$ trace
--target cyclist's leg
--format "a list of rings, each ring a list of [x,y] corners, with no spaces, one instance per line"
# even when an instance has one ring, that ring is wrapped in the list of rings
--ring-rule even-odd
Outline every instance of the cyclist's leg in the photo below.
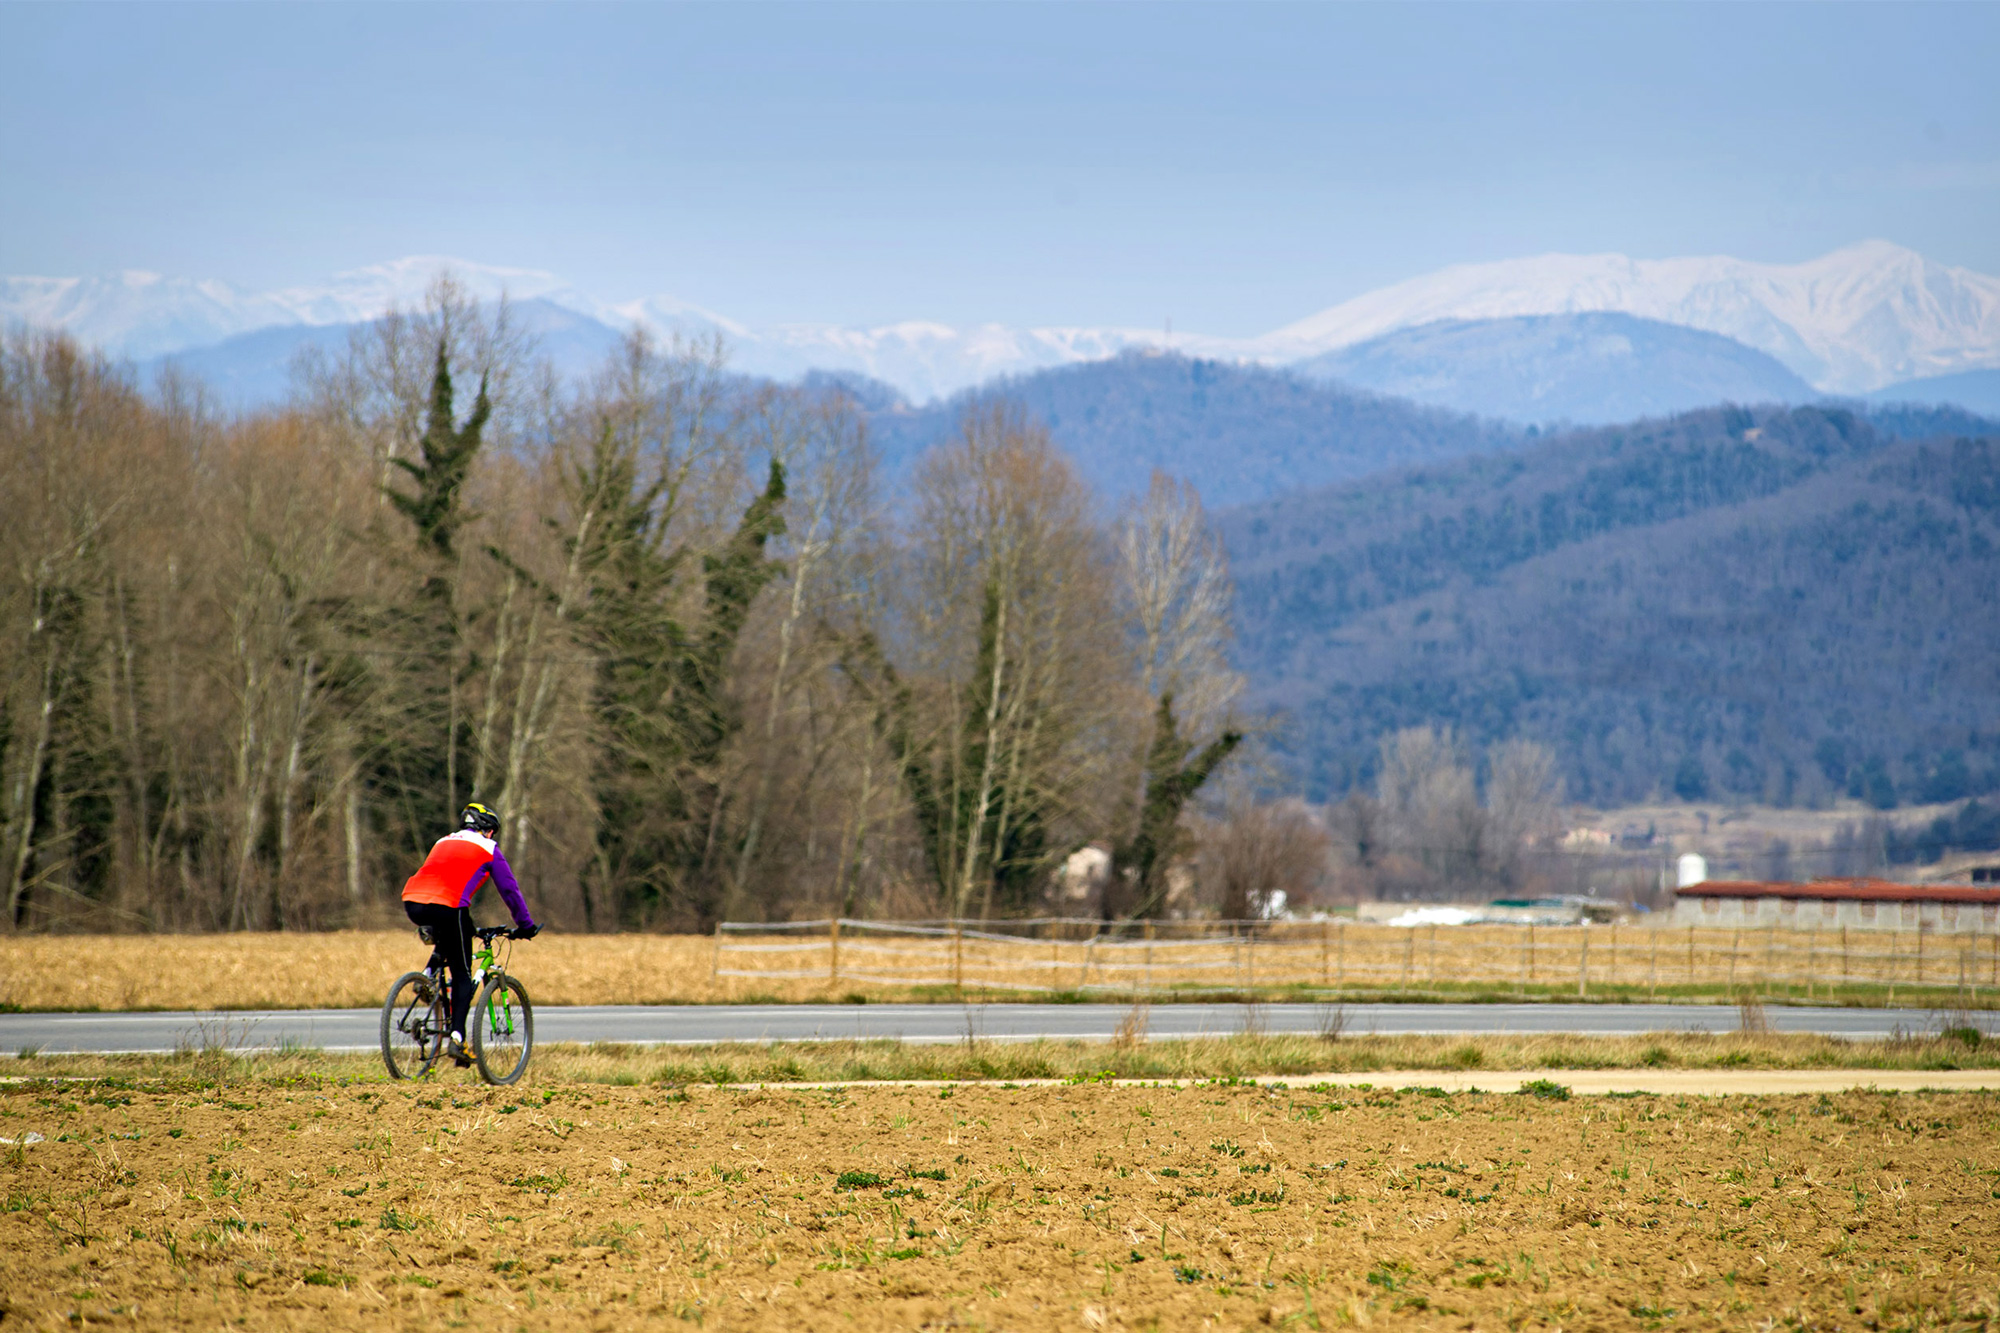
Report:
[[[469,906],[453,909],[442,909],[451,913],[450,923],[440,938],[451,940],[445,952],[451,972],[452,1031],[461,1042],[467,1029],[468,1014],[473,1000],[471,949],[474,922]]]
[[[440,904],[410,902],[405,904],[407,914],[414,923],[430,928],[435,950],[446,960],[450,975],[450,993],[452,1016],[452,1031],[462,1038],[472,999],[471,959],[470,955],[472,916],[468,908],[454,908]]]

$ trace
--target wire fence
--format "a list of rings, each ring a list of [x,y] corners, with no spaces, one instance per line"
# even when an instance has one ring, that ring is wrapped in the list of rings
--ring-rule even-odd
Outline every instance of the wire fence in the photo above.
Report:
[[[1846,991],[1956,992],[1968,1006],[2000,1000],[2000,933],[1964,934],[1881,930],[1678,927],[1664,924],[1393,926],[1337,921],[1230,921],[1109,923],[1088,919],[870,921],[841,918],[783,923],[722,923],[714,940],[713,971],[719,977],[999,992],[1144,994],[1290,990],[1381,993],[1513,990],[1523,994],[1677,995],[1713,991],[1832,997]]]

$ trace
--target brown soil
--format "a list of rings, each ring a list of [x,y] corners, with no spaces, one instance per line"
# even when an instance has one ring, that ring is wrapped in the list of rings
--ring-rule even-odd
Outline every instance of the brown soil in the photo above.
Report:
[[[1317,1327],[1352,1321],[1441,1328],[1955,1327],[2000,1319],[2000,1100],[1977,1093],[1557,1100],[1525,1095],[1211,1085],[730,1090],[549,1086],[490,1091],[455,1074],[419,1087],[255,1083],[163,1090],[107,1085],[0,1089],[1,1246],[0,1297],[8,1327],[396,1327],[788,1329]]]

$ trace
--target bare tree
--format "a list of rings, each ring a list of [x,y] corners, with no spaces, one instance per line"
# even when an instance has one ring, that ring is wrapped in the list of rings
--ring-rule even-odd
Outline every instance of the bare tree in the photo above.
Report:
[[[955,915],[1019,905],[1039,892],[1048,868],[1070,849],[1062,845],[1093,789],[1101,790],[1117,712],[1129,707],[1117,646],[1104,631],[1114,620],[1108,562],[1090,522],[1088,493],[1043,430],[1003,403],[969,408],[957,439],[925,456],[916,478],[915,567],[906,613],[917,667],[937,685],[927,719],[902,727],[901,763],[943,905]]]
[[[1197,491],[1156,469],[1145,497],[1126,511],[1113,530],[1125,591],[1138,641],[1140,686],[1150,698],[1171,693],[1187,734],[1205,735],[1223,725],[1242,691],[1242,678],[1227,661],[1233,591],[1222,541],[1209,526]]]
[[[1202,892],[1222,918],[1236,920],[1272,915],[1282,904],[1295,905],[1313,898],[1324,884],[1330,867],[1331,839],[1321,819],[1297,798],[1258,803],[1239,795],[1228,804],[1221,818],[1206,822],[1200,832],[1198,872]]]
[[[1382,741],[1377,788],[1389,849],[1427,871],[1433,892],[1463,883],[1478,871],[1483,821],[1476,794],[1474,775],[1451,731],[1422,727],[1405,729]]]
[[[1493,870],[1509,886],[1517,886],[1521,878],[1523,853],[1553,837],[1558,832],[1563,785],[1554,752],[1539,743],[1518,739],[1497,744],[1489,753],[1486,792],[1486,830],[1483,842]]]
[[[761,725],[747,737],[742,757],[751,771],[745,823],[738,842],[732,887],[739,894],[749,889],[773,814],[775,793],[785,790],[790,817],[779,822],[798,833],[785,860],[817,862],[820,840],[818,800],[837,744],[851,756],[858,743],[864,768],[857,798],[865,808],[873,794],[872,747],[854,727],[860,720],[831,687],[843,629],[868,621],[870,531],[876,523],[875,464],[862,415],[847,394],[789,391],[765,395],[754,418],[755,437],[772,456],[784,460],[792,480],[789,526],[776,548],[786,570],[756,640],[765,647],[758,668],[749,673],[761,697]],[[836,898],[847,899],[845,865],[835,870]],[[773,895],[780,887],[774,874],[763,887]]]

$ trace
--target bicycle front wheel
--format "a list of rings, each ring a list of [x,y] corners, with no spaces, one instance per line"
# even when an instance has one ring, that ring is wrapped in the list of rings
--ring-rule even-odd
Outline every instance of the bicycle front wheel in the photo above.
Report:
[[[381,1052],[391,1079],[419,1078],[429,1070],[442,1051],[449,1020],[442,1010],[442,994],[430,976],[417,970],[401,976],[392,987],[383,1007],[380,1028]]]
[[[489,1084],[510,1085],[520,1078],[527,1066],[533,1047],[533,1019],[530,999],[519,981],[509,975],[490,979],[481,989],[475,1001],[470,1021],[473,1054],[481,1075]]]

